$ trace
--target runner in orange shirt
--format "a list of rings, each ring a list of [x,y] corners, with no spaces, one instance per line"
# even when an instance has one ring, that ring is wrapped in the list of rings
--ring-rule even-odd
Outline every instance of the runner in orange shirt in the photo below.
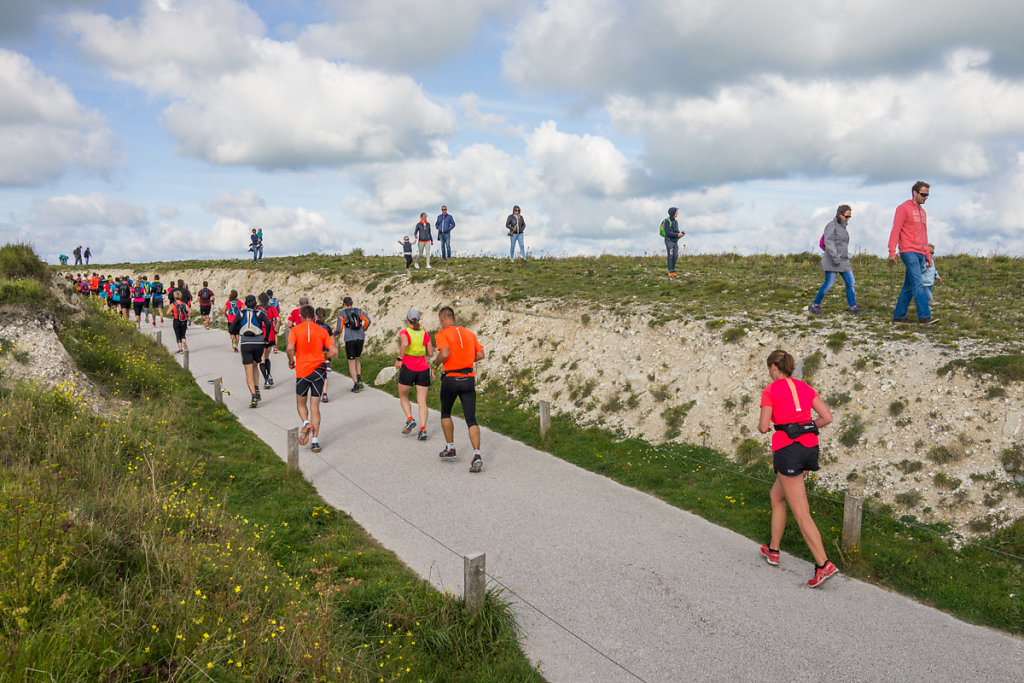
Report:
[[[475,415],[476,399],[474,364],[485,357],[484,350],[473,332],[456,324],[455,313],[451,307],[445,306],[439,310],[439,319],[442,329],[434,335],[437,349],[431,372],[439,365],[443,365],[440,393],[441,423],[447,446],[439,454],[442,459],[454,458],[456,454],[454,440],[454,425],[450,414],[456,398],[460,400],[474,453],[469,471],[475,473],[481,471],[483,463],[480,451],[480,430]]]
[[[323,392],[327,369],[327,360],[337,355],[338,350],[330,333],[324,328],[316,324],[314,307],[305,304],[299,310],[301,322],[290,329],[286,351],[290,367],[296,371],[296,390],[297,412],[303,423],[298,437],[299,445],[310,443],[311,450],[317,453],[321,451],[318,435],[321,421],[320,410],[320,398]]]

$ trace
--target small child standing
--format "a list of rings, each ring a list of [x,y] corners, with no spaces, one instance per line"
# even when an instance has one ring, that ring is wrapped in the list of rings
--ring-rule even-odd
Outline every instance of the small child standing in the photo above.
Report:
[[[930,304],[933,300],[933,287],[936,281],[941,282],[942,278],[937,272],[934,259],[935,245],[929,242],[928,247],[931,259],[931,263],[925,265],[922,275],[922,285],[924,288]]]
[[[403,241],[398,242],[402,247],[406,262],[406,269],[409,269],[413,262],[412,247],[409,236],[405,236]]]

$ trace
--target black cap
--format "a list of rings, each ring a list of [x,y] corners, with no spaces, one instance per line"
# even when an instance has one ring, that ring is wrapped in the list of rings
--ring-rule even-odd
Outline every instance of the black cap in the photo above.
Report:
[[[250,294],[245,297],[245,303],[246,307],[251,308],[255,308],[257,305],[257,300],[255,295]]]

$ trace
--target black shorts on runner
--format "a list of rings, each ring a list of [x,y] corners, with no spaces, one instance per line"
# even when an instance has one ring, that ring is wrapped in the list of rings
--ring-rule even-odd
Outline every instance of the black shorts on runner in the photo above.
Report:
[[[126,310],[130,309],[132,301],[131,303],[129,300],[122,300],[118,303],[120,303],[120,308]]]
[[[819,470],[818,460],[819,456],[819,446],[807,447],[795,441],[794,443],[773,452],[773,468],[776,473],[785,476],[798,476],[807,471],[815,471]]]
[[[152,298],[152,308],[158,309],[162,310],[163,306],[163,298]]]
[[[327,365],[324,363],[315,368],[307,377],[296,378],[296,395],[301,396],[309,395],[318,398],[323,394],[323,390],[326,379]]]
[[[175,319],[173,322],[173,328],[176,338],[176,342],[180,342],[186,339],[187,324],[183,321]]]
[[[110,307],[114,307],[119,303],[111,298],[108,298],[107,303],[109,308]]]
[[[140,302],[132,302],[132,307],[136,316],[140,316],[143,308],[143,302],[139,301]]]
[[[470,427],[477,425],[475,413],[476,397],[474,377],[442,377],[440,391],[440,409],[442,419],[451,417],[451,412],[457,397],[460,401],[466,425]]]
[[[360,358],[363,348],[365,340],[361,339],[356,340],[345,341],[345,347],[347,359],[352,360]]]
[[[150,309],[151,305],[151,299],[147,298],[143,300],[143,308],[148,309],[146,310]]]
[[[205,316],[209,315],[211,310],[211,306],[209,305],[200,305],[200,315]]]
[[[265,348],[262,343],[258,344],[248,343],[239,345],[242,364],[245,365],[262,362]]]
[[[407,386],[419,386],[428,387],[431,385],[430,370],[414,371],[409,369],[403,364],[399,370],[398,383]]]

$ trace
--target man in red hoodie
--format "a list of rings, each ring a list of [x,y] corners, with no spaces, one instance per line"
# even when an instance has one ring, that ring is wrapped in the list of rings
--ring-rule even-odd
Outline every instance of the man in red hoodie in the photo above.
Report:
[[[930,184],[918,180],[912,187],[912,198],[906,201],[897,208],[892,229],[888,243],[888,257],[891,262],[895,262],[897,249],[905,267],[905,279],[899,294],[893,314],[893,322],[909,323],[907,316],[911,299],[915,302],[919,324],[930,325],[936,321],[931,315],[927,293],[923,286],[923,273],[926,264],[931,265],[931,257],[928,245],[926,213],[923,206],[930,193]]]

